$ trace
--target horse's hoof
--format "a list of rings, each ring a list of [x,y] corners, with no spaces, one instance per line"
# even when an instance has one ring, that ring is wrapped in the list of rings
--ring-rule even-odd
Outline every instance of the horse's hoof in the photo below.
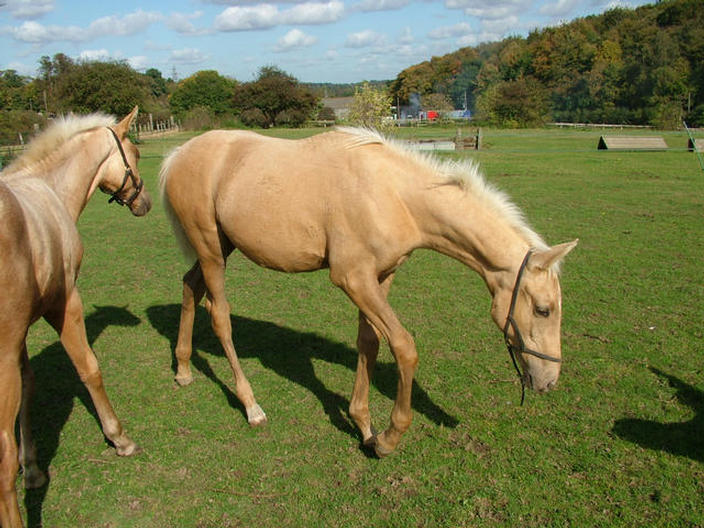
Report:
[[[377,441],[377,437],[378,433],[376,429],[372,426],[371,425],[370,430],[371,436],[368,437],[363,440],[363,446],[366,448],[374,449],[376,445]]]
[[[266,415],[262,409],[258,404],[254,404],[251,408],[247,409],[247,414],[248,422],[252,427],[256,427],[264,425],[267,423],[267,419]]]
[[[381,445],[377,442],[376,443],[374,447],[374,450],[376,454],[379,458],[383,458],[389,455],[393,452],[393,449],[386,448]]]
[[[382,433],[379,435],[374,435],[374,443],[373,447],[376,454],[379,458],[385,457],[391,454],[394,450],[394,446],[389,446],[384,437],[386,434]]]
[[[32,469],[26,469],[24,476],[24,483],[25,489],[35,489],[43,487],[47,482],[48,480],[46,476],[42,471],[37,468]]]
[[[121,447],[116,446],[116,454],[123,457],[132,456],[138,454],[143,450],[135,443],[131,441],[125,446]]]
[[[193,377],[192,375],[189,375],[185,376],[176,376],[175,379],[176,383],[180,386],[186,386],[192,383],[193,381]]]

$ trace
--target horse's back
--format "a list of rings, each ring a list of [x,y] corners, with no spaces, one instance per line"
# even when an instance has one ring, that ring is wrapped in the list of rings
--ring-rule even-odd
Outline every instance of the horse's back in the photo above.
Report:
[[[216,224],[233,244],[252,260],[263,266],[286,271],[306,271],[326,267],[333,252],[343,250],[360,253],[392,244],[399,240],[399,227],[406,220],[398,193],[399,169],[388,150],[379,144],[353,148],[355,138],[341,132],[330,132],[299,140],[278,139],[242,131],[214,131],[192,139],[181,147],[174,160],[170,160],[166,194],[178,217],[203,231]]]

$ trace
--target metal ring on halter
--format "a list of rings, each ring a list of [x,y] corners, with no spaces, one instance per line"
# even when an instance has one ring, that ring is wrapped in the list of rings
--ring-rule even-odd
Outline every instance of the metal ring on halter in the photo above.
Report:
[[[553,362],[560,363],[563,359],[556,357],[547,355],[528,348],[525,345],[522,335],[514,318],[514,312],[521,280],[529,259],[532,254],[532,250],[528,250],[519,268],[513,290],[510,306],[505,324],[503,330],[505,342],[511,359],[520,379],[522,392],[521,399],[521,405],[523,405],[525,394],[525,382],[523,374],[520,369],[516,355],[518,353],[527,354],[532,355],[541,359]],[[519,345],[515,347],[511,342],[508,334],[509,328],[513,329],[514,335]]]
[[[129,207],[139,195],[143,188],[143,182],[137,180],[130,166],[120,140],[114,130],[108,127],[116,142],[125,167],[125,174],[121,186],[116,190],[111,193],[106,191],[103,191],[111,195],[107,203],[115,202],[121,206],[126,205]],[[126,199],[122,199],[119,195],[125,187],[129,178],[131,180],[134,190],[131,196]]]

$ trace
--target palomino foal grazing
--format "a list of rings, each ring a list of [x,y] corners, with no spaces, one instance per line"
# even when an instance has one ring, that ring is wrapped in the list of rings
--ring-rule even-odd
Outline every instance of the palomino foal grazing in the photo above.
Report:
[[[236,381],[236,391],[252,425],[263,423],[266,419],[238,362],[231,336],[230,308],[223,289],[226,258],[235,248],[259,265],[289,273],[329,268],[331,282],[343,289],[359,309],[357,372],[349,411],[362,433],[364,445],[373,446],[379,456],[392,452],[411,423],[411,388],[418,357],[414,341],[386,300],[395,271],[416,248],[430,248],[461,261],[481,275],[493,297],[491,315],[504,332],[513,357],[524,368],[523,381],[541,393],[554,387],[560,372],[561,295],[558,278],[558,262],[576,245],[576,241],[549,248],[526,224],[517,208],[501,193],[486,183],[473,163],[442,162],[409,150],[371,131],[344,128],[301,140],[274,139],[247,132],[213,131],[190,140],[165,159],[159,179],[164,203],[182,247],[198,260],[184,277],[182,313],[176,350],[177,368],[176,380],[183,385],[191,383],[190,356],[195,307],[206,294],[213,327],[229,359]],[[399,377],[397,394],[388,429],[377,435],[372,427],[368,403],[369,384],[382,337],[387,341],[398,365]]]
[[[29,406],[33,385],[25,341],[29,326],[43,316],[59,334],[62,343],[90,394],[106,437],[113,443],[119,455],[132,455],[138,447],[125,433],[108,399],[96,358],[89,345],[84,324],[82,302],[76,285],[83,249],[75,223],[96,188],[113,195],[110,200],[127,205],[134,215],[142,216],[151,209],[151,200],[137,172],[138,150],[127,137],[129,127],[137,112],[136,108],[117,125],[112,117],[97,114],[60,120],[35,139],[24,154],[0,174],[0,525],[4,528],[18,528],[22,526],[15,487],[19,461],[23,465],[26,487],[39,487],[47,481],[37,465],[36,451],[30,435]],[[20,448],[16,444],[14,426],[19,411],[20,417]]]

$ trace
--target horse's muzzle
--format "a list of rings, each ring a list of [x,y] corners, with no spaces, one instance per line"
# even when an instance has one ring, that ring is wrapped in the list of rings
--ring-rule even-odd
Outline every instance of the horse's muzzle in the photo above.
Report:
[[[557,384],[557,376],[552,377],[552,376],[545,379],[539,379],[535,378],[526,372],[524,380],[525,385],[537,392],[543,394],[548,392],[555,388]]]
[[[143,188],[139,195],[130,205],[130,210],[134,216],[143,216],[147,214],[151,209],[152,205],[152,200],[148,192]]]

